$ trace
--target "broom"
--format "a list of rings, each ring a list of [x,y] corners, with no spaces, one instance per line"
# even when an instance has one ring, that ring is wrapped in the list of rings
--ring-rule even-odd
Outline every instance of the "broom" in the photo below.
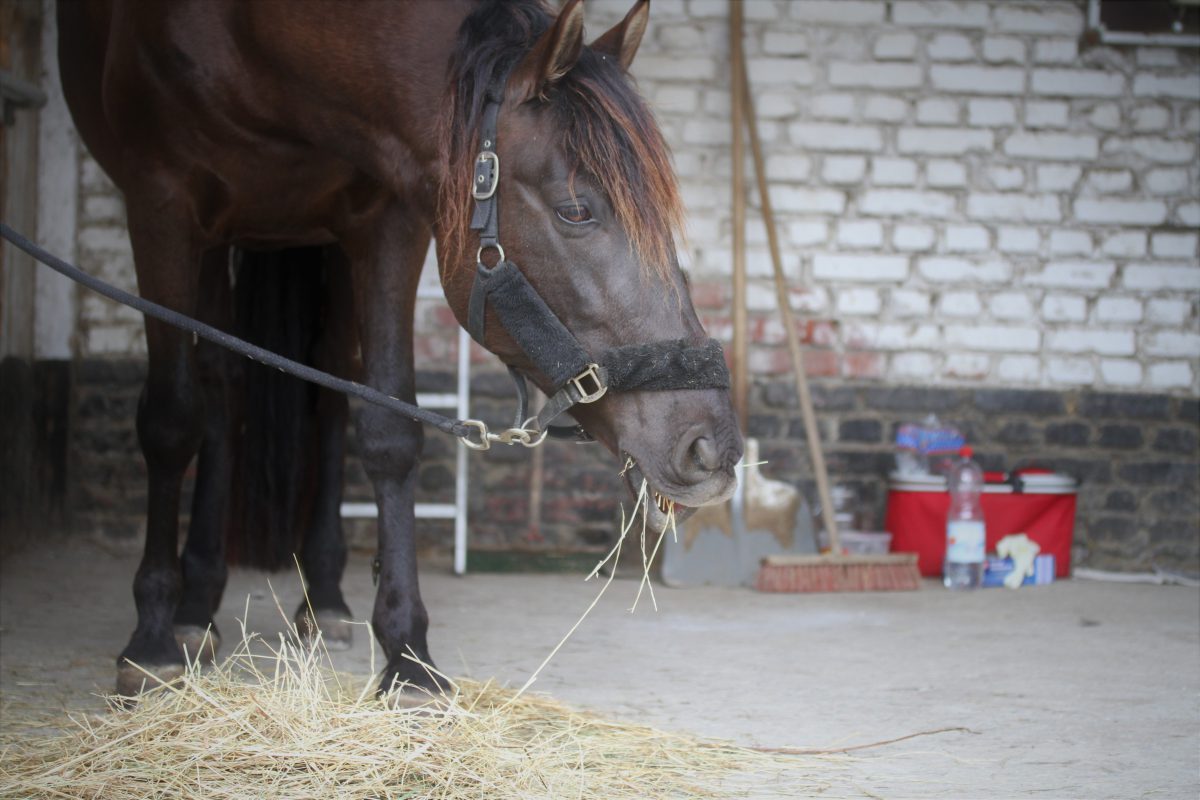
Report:
[[[731,48],[733,81],[740,83],[731,94],[735,102],[739,95],[743,106],[735,111],[735,117],[743,109],[751,144],[762,213],[773,265],[777,302],[783,318],[811,461],[816,479],[824,526],[831,546],[830,554],[811,556],[785,554],[764,557],[755,586],[761,591],[796,592],[868,591],[875,590],[911,590],[919,588],[920,582],[916,554],[843,555],[834,517],[829,482],[793,314],[788,297],[773,212],[768,189],[754,107],[741,47]],[[731,23],[740,41],[740,0],[731,0]],[[742,152],[734,151],[734,164],[741,160]]]

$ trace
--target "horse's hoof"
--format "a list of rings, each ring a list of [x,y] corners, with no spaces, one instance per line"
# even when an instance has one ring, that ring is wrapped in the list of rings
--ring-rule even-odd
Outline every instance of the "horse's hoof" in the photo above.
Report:
[[[174,630],[175,640],[183,651],[187,660],[211,665],[215,660],[221,644],[221,637],[214,626],[203,627],[196,625],[175,625]]]
[[[297,630],[303,639],[310,641],[315,638],[317,631],[321,631],[321,639],[325,649],[332,652],[350,650],[353,639],[353,626],[346,618],[349,612],[327,609],[319,609],[315,611],[315,621],[307,608],[298,612],[295,619]]]
[[[444,710],[451,706],[449,696],[437,690],[431,690],[404,683],[389,691],[380,690],[379,699],[387,708],[398,711],[419,712],[433,715]]]
[[[116,694],[126,697],[133,697],[160,686],[177,682],[185,673],[185,665],[173,663],[157,665],[144,665],[140,668],[127,662],[122,662],[117,669]]]

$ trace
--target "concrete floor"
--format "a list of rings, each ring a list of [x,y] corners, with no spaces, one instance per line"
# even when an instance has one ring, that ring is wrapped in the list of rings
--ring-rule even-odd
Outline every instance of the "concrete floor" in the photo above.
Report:
[[[637,582],[620,578],[543,674],[535,687],[567,702],[627,720],[750,744],[815,747],[870,742],[951,726],[966,726],[976,733],[943,733],[857,753],[844,767],[830,767],[828,796],[907,798],[1190,798],[1200,797],[1200,589],[1065,581],[1051,586],[951,594],[930,581],[919,592],[801,596],[723,589],[657,590],[659,612],[647,605],[628,615]],[[134,617],[129,585],[137,559],[78,543],[25,552],[0,564],[0,690],[5,704],[95,707],[94,691],[111,687],[113,659],[132,629]],[[431,646],[442,670],[520,685],[583,612],[600,587],[574,576],[451,575],[430,570],[421,577],[432,619]],[[261,632],[279,631],[281,626],[263,574],[235,570],[217,624],[231,637],[248,596],[251,626]],[[354,556],[345,582],[351,607],[360,618],[369,615],[372,594],[367,556]],[[365,635],[339,658],[340,666],[362,674],[369,664]],[[295,608],[300,590],[294,575],[270,578],[286,610]]]

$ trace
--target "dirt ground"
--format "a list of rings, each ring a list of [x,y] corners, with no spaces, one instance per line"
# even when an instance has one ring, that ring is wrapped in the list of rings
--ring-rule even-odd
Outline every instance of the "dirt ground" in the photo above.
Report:
[[[873,742],[948,727],[970,728],[857,752],[845,766],[830,768],[828,796],[906,798],[1195,798],[1200,795],[1200,589],[1068,581],[1045,587],[949,594],[931,581],[918,592],[828,595],[765,595],[733,589],[657,589],[658,612],[647,603],[629,615],[637,581],[619,579],[535,684],[538,690],[613,717],[747,744],[815,747]],[[76,542],[27,551],[0,563],[0,709],[28,703],[74,708],[98,705],[93,693],[111,688],[114,660],[135,622],[130,586],[137,559]],[[432,619],[431,648],[444,671],[521,685],[595,597],[600,586],[573,575],[472,575],[462,578],[429,569],[420,578]],[[230,638],[248,601],[250,628],[267,633],[282,629],[267,580],[290,613],[301,595],[295,576],[234,571],[217,623]],[[345,582],[350,606],[360,619],[369,616],[372,594],[367,555],[353,556]],[[365,675],[370,659],[364,630],[351,651],[337,655],[341,667]]]

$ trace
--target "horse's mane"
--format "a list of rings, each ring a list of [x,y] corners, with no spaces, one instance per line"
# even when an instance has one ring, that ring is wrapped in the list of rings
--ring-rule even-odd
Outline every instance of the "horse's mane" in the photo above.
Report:
[[[633,86],[630,78],[610,59],[604,59],[585,47],[575,67],[555,85],[543,101],[555,116],[564,134],[563,147],[568,157],[576,159],[570,176],[585,173],[603,189],[638,258],[647,268],[664,273],[674,263],[676,236],[683,236],[683,208],[666,143],[649,108]],[[443,229],[452,239],[440,243],[455,264],[471,246],[456,235],[467,228],[473,204],[470,189],[485,95],[494,76],[507,74],[554,19],[541,0],[488,0],[462,23],[450,67],[450,96],[441,123],[441,138],[447,170],[439,192],[439,213]]]

